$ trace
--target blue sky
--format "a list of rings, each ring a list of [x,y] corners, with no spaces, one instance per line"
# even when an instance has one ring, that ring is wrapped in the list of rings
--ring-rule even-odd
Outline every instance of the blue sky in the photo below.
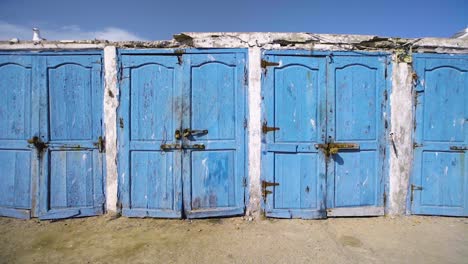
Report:
[[[158,40],[171,38],[173,34],[181,32],[257,31],[330,33],[343,34],[367,34],[385,36],[414,37],[448,37],[468,26],[468,0],[447,0],[443,1],[427,0],[350,0],[346,1],[328,0],[272,0],[268,1],[244,0],[197,0],[187,1],[167,0],[163,1],[119,0],[110,1],[90,0],[0,0],[0,39],[7,39],[15,37],[28,40],[32,36],[31,27],[39,27],[44,37],[48,39],[74,39],[105,38],[114,40],[133,39]]]

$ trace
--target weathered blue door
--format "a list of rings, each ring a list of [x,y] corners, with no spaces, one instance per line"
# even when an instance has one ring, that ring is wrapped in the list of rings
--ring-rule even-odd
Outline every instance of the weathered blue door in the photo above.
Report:
[[[245,53],[213,54],[192,54],[186,57],[188,70],[184,80],[184,110],[182,126],[184,131],[193,131],[188,135],[183,132],[183,145],[186,146],[183,152],[183,163],[184,209],[185,215],[190,218],[237,215],[244,213],[244,189],[243,182],[245,178],[245,148],[244,144],[245,132],[245,97],[246,89],[245,82]]]
[[[416,89],[417,100],[416,111],[415,156],[413,176],[410,188],[410,200],[412,204],[411,210],[413,214],[462,216],[468,216],[468,157],[466,153],[468,146],[468,56],[415,56],[414,67],[418,78]]]
[[[121,55],[123,69],[121,79],[121,97],[119,111],[120,120],[119,137],[120,144],[119,151],[119,181],[123,214],[132,217],[157,217],[180,218],[182,205],[181,156],[180,147],[161,149],[161,145],[168,144],[175,144],[175,131],[181,129],[182,110],[181,88],[182,68],[179,63],[180,58],[176,56],[140,55]]]
[[[101,78],[101,55],[67,55],[55,56],[42,56],[37,58],[41,74],[36,81],[40,91],[40,134],[35,144],[38,151],[41,166],[40,187],[40,209],[39,218],[44,219],[50,219],[89,216],[103,213],[104,194],[103,187],[103,141],[102,120],[103,88]]]
[[[338,146],[334,154],[331,146],[330,160],[327,164],[327,216],[349,216],[384,215],[383,192],[384,183],[383,172],[386,160],[385,152],[384,121],[383,117],[386,104],[386,79],[385,75],[386,63],[386,56],[333,56],[328,67],[327,104],[327,141]]]
[[[270,217],[289,218],[326,218],[325,204],[326,186],[326,176],[325,155],[315,146],[326,143],[326,57],[312,57],[277,55],[265,55],[262,63],[264,67],[263,96],[264,100],[263,115],[262,173],[263,177],[262,186],[266,215]]]
[[[375,215],[383,214],[383,171],[385,159],[385,144],[383,136],[386,85],[385,76],[386,58],[377,56],[357,56],[335,55],[312,56],[284,55],[275,51],[264,54],[262,64],[264,68],[263,89],[263,109],[262,180],[262,193],[264,198],[266,215],[271,217],[290,218],[323,218],[327,216]]]
[[[245,52],[230,52],[217,53],[142,55],[125,53],[121,56],[123,69],[122,73],[120,118],[119,180],[123,215],[134,217],[158,217],[179,218],[185,216],[189,218],[236,215],[244,213],[244,190],[243,181],[245,174],[244,118],[245,114]]]
[[[31,56],[19,55],[0,55],[0,174],[0,215],[21,218],[29,218],[31,215],[32,203],[32,192],[31,190],[33,174],[37,174],[38,162],[37,156],[31,148],[29,148],[27,140],[38,132],[38,112],[33,110],[33,103],[37,108],[37,92],[32,83],[32,77],[33,73]]]
[[[24,218],[35,216],[46,219],[88,216],[102,213],[104,200],[103,183],[103,156],[104,144],[102,126],[102,105],[101,56],[85,54],[80,55],[58,54],[51,55],[32,55],[10,54],[0,55],[0,132],[0,215]]]

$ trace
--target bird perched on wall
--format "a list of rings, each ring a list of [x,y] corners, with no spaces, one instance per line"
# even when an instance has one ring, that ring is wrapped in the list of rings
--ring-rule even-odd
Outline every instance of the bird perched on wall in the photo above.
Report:
[[[36,43],[38,43],[44,40],[47,40],[45,39],[40,36],[40,32],[38,28],[34,28],[32,29],[33,31],[33,38],[32,40]]]

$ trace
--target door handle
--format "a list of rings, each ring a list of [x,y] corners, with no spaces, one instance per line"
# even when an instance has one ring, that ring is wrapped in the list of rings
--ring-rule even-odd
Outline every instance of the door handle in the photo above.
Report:
[[[181,132],[178,128],[175,132],[175,136],[174,134],[176,140],[180,140],[182,136],[181,137]]]
[[[187,138],[188,137],[192,136],[203,135],[208,134],[208,130],[194,130],[187,128],[183,130],[183,136]]]

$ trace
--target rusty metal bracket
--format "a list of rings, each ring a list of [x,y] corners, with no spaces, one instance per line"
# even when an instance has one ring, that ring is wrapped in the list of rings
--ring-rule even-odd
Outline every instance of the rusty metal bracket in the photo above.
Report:
[[[280,128],[276,127],[269,127],[267,126],[267,122],[265,122],[267,121],[263,122],[262,129],[263,134],[265,134],[269,132],[276,131],[280,130]]]
[[[266,180],[262,180],[261,189],[262,187],[262,196],[264,200],[265,201],[266,201],[267,195],[272,193],[272,191],[266,189],[269,187],[275,186],[279,186],[279,183],[264,181]]]

